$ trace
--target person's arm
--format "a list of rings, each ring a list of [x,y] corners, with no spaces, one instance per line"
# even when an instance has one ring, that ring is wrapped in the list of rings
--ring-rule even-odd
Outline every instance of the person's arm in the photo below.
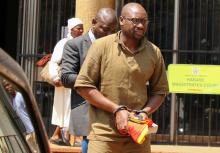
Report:
[[[73,88],[77,75],[79,71],[80,66],[80,62],[79,51],[74,40],[75,39],[68,40],[64,47],[61,65],[61,81],[64,87],[71,88]]]
[[[112,113],[117,109],[118,105],[114,103],[110,100],[103,96],[97,89],[88,87],[78,87],[77,90],[78,93],[91,104],[96,107],[108,112]]]
[[[49,62],[49,73],[51,77],[51,81],[52,79],[55,86],[60,86],[62,85],[59,74],[58,75],[59,68],[59,64],[60,64],[63,52],[63,48],[66,41],[66,39],[63,39],[59,41],[54,48],[54,50],[50,61]]]
[[[166,70],[163,58],[161,53],[159,49],[158,47],[156,51],[157,53],[157,58],[155,67],[154,72],[150,80],[149,81],[149,87],[150,85],[149,91],[149,95],[150,93],[148,101],[144,109],[143,107],[143,110],[149,114],[149,115],[153,113],[160,107],[163,102],[165,98],[168,93],[168,85],[166,73]]]
[[[163,102],[165,98],[165,95],[154,95],[150,97],[147,104],[145,108],[142,109],[146,112],[147,112],[148,116],[149,115],[153,113],[160,107]]]
[[[78,93],[92,105],[98,108],[111,113],[113,114],[120,106],[116,104],[101,94],[97,89],[88,87],[78,87],[77,90]],[[127,134],[128,126],[127,128],[128,122],[127,124],[129,113],[127,110],[121,110],[117,112],[114,117],[115,117],[115,121],[118,131],[122,134]]]

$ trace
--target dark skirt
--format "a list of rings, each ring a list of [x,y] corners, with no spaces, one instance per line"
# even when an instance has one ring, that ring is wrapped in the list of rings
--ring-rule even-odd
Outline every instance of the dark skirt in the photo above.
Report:
[[[71,135],[78,136],[86,136],[88,135],[89,125],[89,102],[88,104],[87,102],[71,110],[69,126],[69,131]]]

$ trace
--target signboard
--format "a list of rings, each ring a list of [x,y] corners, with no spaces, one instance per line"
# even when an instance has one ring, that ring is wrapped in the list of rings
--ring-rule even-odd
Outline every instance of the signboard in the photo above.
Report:
[[[169,89],[171,93],[183,93],[202,94],[220,94],[220,66],[216,65],[202,65],[182,64],[170,64],[168,67],[168,73]]]

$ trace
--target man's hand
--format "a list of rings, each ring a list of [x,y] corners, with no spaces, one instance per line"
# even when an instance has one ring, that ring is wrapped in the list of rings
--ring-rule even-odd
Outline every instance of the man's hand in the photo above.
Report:
[[[118,109],[118,111],[116,111],[114,115],[115,115],[115,120],[116,126],[120,134],[127,135],[128,135],[128,123],[129,117],[133,118],[137,120],[143,121],[147,121],[145,120],[149,118],[148,117],[147,112],[146,112],[142,110],[132,110],[132,111],[126,107],[126,109],[122,106],[121,108],[123,109]]]
[[[130,114],[129,118],[130,117],[135,118],[139,120],[142,120],[143,121],[148,119],[148,113],[142,110],[133,110]]]
[[[118,111],[115,115],[115,120],[116,126],[120,134],[124,135],[128,135],[128,117],[130,113],[128,110],[122,110]]]

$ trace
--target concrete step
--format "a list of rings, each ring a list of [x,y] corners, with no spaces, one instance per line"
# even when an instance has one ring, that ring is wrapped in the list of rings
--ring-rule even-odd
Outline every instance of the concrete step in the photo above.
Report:
[[[62,146],[54,144],[51,144],[50,142],[50,148],[52,153],[81,153],[81,147],[77,147],[67,146]]]
[[[199,146],[189,146],[165,145],[151,145],[151,147],[152,153],[220,153],[220,145],[219,147],[215,147]],[[61,146],[53,144],[50,143],[51,151],[53,153],[81,153],[81,147],[63,146]]]
[[[220,153],[220,146],[218,147],[199,146],[183,146],[177,145],[179,146],[175,145],[151,145],[151,147],[152,153]]]

